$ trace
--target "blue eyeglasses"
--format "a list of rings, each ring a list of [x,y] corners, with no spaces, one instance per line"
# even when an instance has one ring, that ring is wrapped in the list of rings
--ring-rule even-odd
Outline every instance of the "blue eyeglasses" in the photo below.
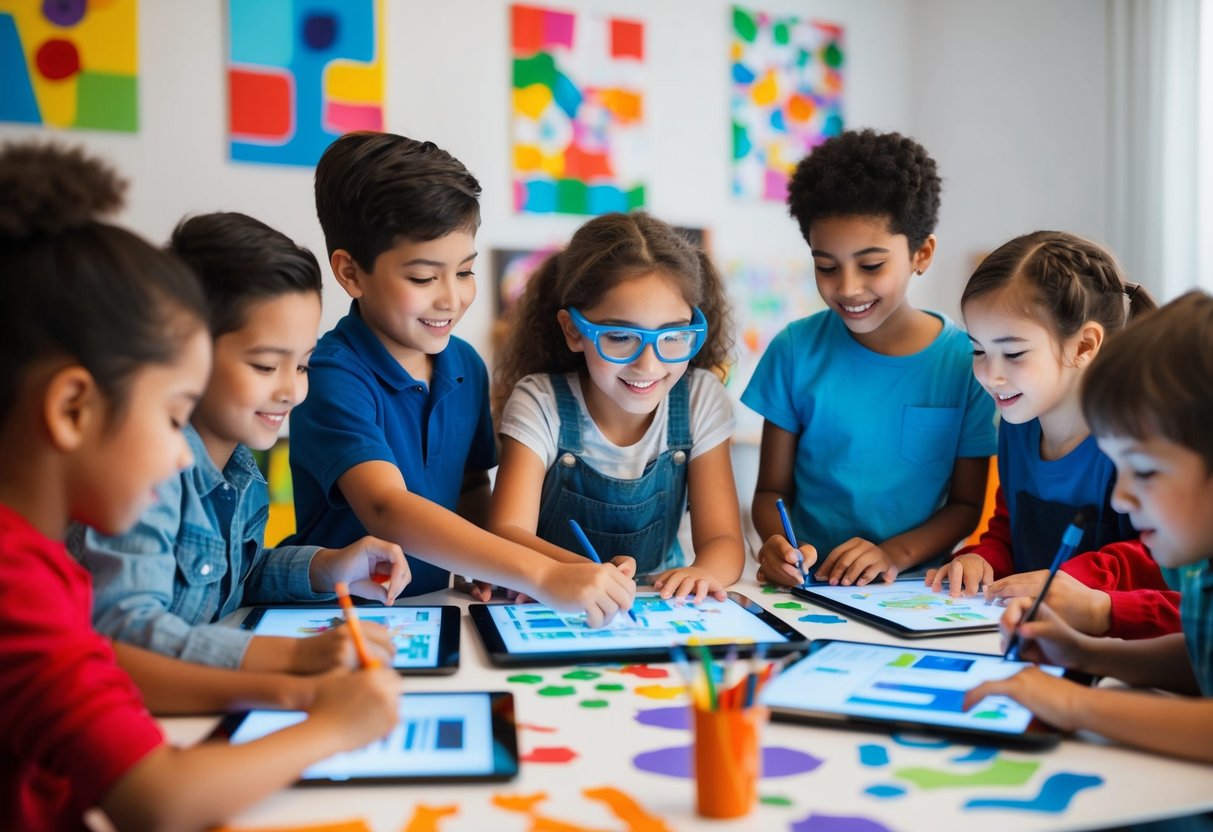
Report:
[[[600,356],[609,363],[626,364],[635,361],[648,345],[652,344],[659,360],[665,363],[676,363],[688,361],[700,350],[706,338],[708,328],[706,319],[699,307],[694,309],[691,324],[654,330],[617,325],[601,325],[590,322],[577,310],[570,307],[568,311],[575,326],[582,335],[593,342]]]

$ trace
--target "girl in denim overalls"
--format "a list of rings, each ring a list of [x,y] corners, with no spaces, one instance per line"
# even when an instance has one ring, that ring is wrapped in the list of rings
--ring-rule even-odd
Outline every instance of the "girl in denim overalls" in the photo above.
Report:
[[[984,585],[987,598],[1037,595],[1067,525],[1083,505],[1096,509],[1079,547],[1049,590],[1049,604],[1082,631],[1126,637],[1154,636],[1179,629],[1177,602],[1126,516],[1110,506],[1115,466],[1097,446],[1080,409],[1080,381],[1107,337],[1113,337],[1133,315],[1156,306],[1145,289],[1125,281],[1110,252],[1091,242],[1064,232],[1040,231],[1013,239],[989,255],[974,272],[962,294],[961,308],[974,349],[974,375],[995,401],[1001,415],[998,452],[999,482],[995,513],[978,543],[963,550],[948,565],[927,577],[937,590],[947,577],[952,594],[972,594]]]
[[[713,369],[722,366],[731,343],[731,320],[721,278],[708,259],[670,226],[643,213],[603,215],[588,222],[576,232],[567,249],[550,257],[530,280],[516,310],[495,376],[502,449],[490,516],[491,531],[570,563],[586,556],[570,529],[569,519],[577,520],[596,551],[621,567],[651,581],[664,597],[717,595],[741,575],[744,547],[728,441],[734,426],[729,401]],[[688,560],[676,537],[689,499],[694,557]]]

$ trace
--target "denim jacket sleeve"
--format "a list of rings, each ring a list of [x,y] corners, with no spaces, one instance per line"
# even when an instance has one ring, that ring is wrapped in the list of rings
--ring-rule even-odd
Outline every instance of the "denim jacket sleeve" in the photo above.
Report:
[[[330,599],[334,597],[333,592],[317,593],[312,590],[310,578],[310,567],[312,559],[320,548],[316,546],[293,545],[271,548],[264,548],[260,551],[245,587],[244,603],[248,605],[289,601],[309,601]]]
[[[130,531],[118,537],[106,537],[91,529],[74,525],[67,541],[72,552],[92,574],[95,594],[93,620],[96,631],[113,638],[191,662],[238,669],[252,636],[248,631],[212,623],[202,616],[227,571],[226,558],[217,552],[200,564],[179,565],[177,555],[182,530],[182,485],[180,475],[165,482],[158,491],[159,498]]]

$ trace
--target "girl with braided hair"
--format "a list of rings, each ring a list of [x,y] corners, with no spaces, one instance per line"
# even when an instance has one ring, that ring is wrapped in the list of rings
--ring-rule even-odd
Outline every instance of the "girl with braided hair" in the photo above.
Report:
[[[927,581],[937,592],[947,580],[952,595],[972,595],[984,589],[987,600],[1038,595],[1064,529],[1082,506],[1097,509],[1073,558],[1066,562],[1048,590],[1049,605],[1083,633],[1133,638],[1178,631],[1178,603],[1126,516],[1110,506],[1115,473],[1111,460],[1099,449],[1081,412],[1080,381],[1105,342],[1135,316],[1157,306],[1145,288],[1127,282],[1111,253],[1095,243],[1064,232],[1038,231],[1010,240],[987,257],[970,277],[960,302],[972,347],[974,375],[994,400],[1001,416],[998,451],[999,486],[994,514],[978,543],[961,550],[948,564],[927,574]]]

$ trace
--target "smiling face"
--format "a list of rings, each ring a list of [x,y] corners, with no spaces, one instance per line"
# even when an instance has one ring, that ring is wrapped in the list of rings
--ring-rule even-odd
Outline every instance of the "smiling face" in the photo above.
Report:
[[[321,310],[320,297],[311,291],[285,294],[250,304],[245,311],[244,324],[238,329],[220,336],[214,340],[214,371],[192,421],[216,466],[222,470],[239,442],[255,450],[266,450],[276,442],[284,420],[292,408],[305,398],[308,389],[307,362],[316,344]]]
[[[993,398],[1003,419],[1014,424],[1021,424],[1051,412],[1064,403],[1077,403],[1079,372],[1074,356],[1076,344],[1068,343],[1059,345],[1051,332],[1038,322],[1013,313],[998,303],[979,298],[971,301],[964,308],[964,320],[973,348],[973,368],[975,377]]]
[[[400,364],[414,377],[429,382],[430,357],[446,349],[452,331],[476,297],[477,289],[473,268],[476,256],[474,234],[466,231],[456,231],[436,239],[422,242],[404,241],[380,254],[370,272],[364,271],[342,249],[333,253],[332,264],[339,281],[348,294],[359,301],[359,310],[363,320]]]
[[[886,324],[900,326],[913,310],[904,301],[911,277],[927,268],[933,256],[934,236],[929,237],[918,251],[911,252],[907,236],[889,232],[887,217],[839,216],[814,220],[808,240],[812,251],[818,291],[831,310],[840,316],[849,330],[861,343],[865,343]]]
[[[584,390],[588,408],[601,428],[604,421],[637,422],[636,417],[651,417],[659,404],[688,369],[688,362],[665,363],[658,359],[652,345],[648,345],[635,360],[627,364],[612,363],[602,358],[594,344],[577,330],[567,311],[557,313],[569,348],[585,355],[587,373],[591,382]],[[694,311],[672,279],[658,272],[649,272],[617,283],[593,305],[579,310],[589,322],[652,329],[689,325]]]
[[[1117,476],[1112,498],[1112,508],[1128,515],[1155,559],[1163,566],[1176,567],[1213,557],[1213,475],[1200,455],[1186,447],[1157,436],[1141,440],[1128,437],[1103,436],[1098,438],[1099,447],[1115,463]]]

